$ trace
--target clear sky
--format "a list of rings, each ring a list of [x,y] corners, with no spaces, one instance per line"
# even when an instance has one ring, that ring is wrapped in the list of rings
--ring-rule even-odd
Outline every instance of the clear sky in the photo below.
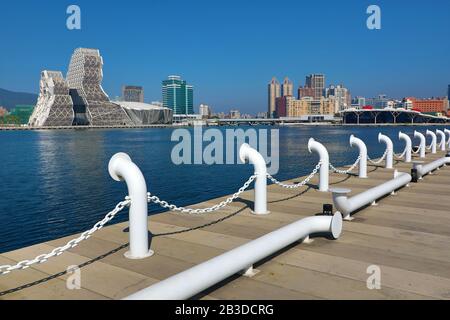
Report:
[[[0,2],[0,87],[15,91],[38,92],[40,71],[44,69],[67,71],[71,54],[76,47],[99,48],[104,59],[104,88],[112,98],[120,94],[121,84],[144,85],[146,101],[161,100],[161,80],[172,74],[180,75],[195,87],[194,98],[195,110],[201,102],[211,105],[215,111],[226,111],[233,107],[251,113],[267,110],[267,84],[274,75],[281,81],[284,76],[290,77],[296,87],[304,83],[305,75],[311,73],[325,73],[327,85],[342,83],[350,89],[353,95],[374,96],[382,92],[394,97],[412,96],[424,97],[445,95],[450,79],[450,0],[413,1],[409,0],[349,0],[331,1],[195,0],[191,1],[167,0],[88,1],[82,0],[50,0],[30,1],[17,0]],[[82,30],[70,32],[66,27],[66,9],[71,3],[81,6]],[[366,9],[371,3],[381,6],[381,30],[368,30]]]

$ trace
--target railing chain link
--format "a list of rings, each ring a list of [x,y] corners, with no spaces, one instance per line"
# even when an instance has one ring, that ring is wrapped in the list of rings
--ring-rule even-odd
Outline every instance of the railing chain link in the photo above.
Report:
[[[255,179],[258,176],[255,174],[250,177],[238,191],[228,198],[220,203],[208,208],[193,209],[191,208],[179,207],[162,200],[158,196],[152,195],[149,191],[148,196],[148,202],[152,202],[159,205],[164,208],[168,209],[171,211],[190,214],[199,214],[210,213],[218,210],[228,205],[238,198],[250,185]]]
[[[386,149],[383,155],[380,159],[376,161],[372,160],[368,155],[367,158],[372,164],[377,165],[381,163],[381,162],[385,160],[386,156],[387,156],[388,150]]]
[[[304,186],[308,183],[309,183],[312,178],[317,174],[319,170],[322,165],[322,161],[319,161],[315,168],[314,169],[307,178],[300,182],[295,184],[286,184],[281,182],[268,173],[267,176],[273,183],[278,185],[281,187],[288,189],[293,189],[298,188]]]
[[[49,259],[55,256],[59,256],[66,251],[77,246],[81,242],[91,237],[92,234],[104,227],[104,225],[110,221],[131,202],[130,198],[127,196],[124,201],[119,202],[113,210],[106,214],[104,218],[100,221],[95,224],[92,228],[84,232],[78,237],[69,241],[63,246],[53,249],[50,253],[44,254],[39,255],[33,259],[29,260],[25,260],[21,261],[14,265],[0,265],[0,275],[4,275],[10,273],[11,271],[29,268],[31,265],[43,263]]]
[[[339,174],[348,174],[356,168],[356,167],[359,163],[361,159],[361,156],[358,156],[358,157],[354,164],[351,166],[346,170],[341,170],[337,168],[330,163],[329,165],[331,170]]]

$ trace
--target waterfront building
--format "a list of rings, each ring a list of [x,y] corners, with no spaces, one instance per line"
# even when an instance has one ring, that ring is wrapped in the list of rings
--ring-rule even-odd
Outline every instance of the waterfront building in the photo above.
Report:
[[[432,113],[440,115],[447,115],[449,108],[449,101],[447,97],[441,98],[419,99],[413,97],[409,97],[405,99],[406,103],[410,105],[412,110],[418,111],[424,113]]]
[[[313,90],[313,98],[316,99],[320,99],[323,95],[324,97],[325,81],[325,75],[323,74],[311,74],[308,76],[306,76],[305,87],[314,89]]]
[[[82,125],[89,124],[95,126],[126,125],[131,125],[133,124],[123,109],[118,105],[111,102],[101,85],[103,78],[103,60],[98,49],[77,48],[72,56],[66,78],[74,104],[74,113],[75,111],[74,125]]]
[[[330,85],[329,87],[325,89],[325,96],[328,97],[334,97],[336,100],[336,104],[334,112],[336,113],[345,109],[349,108],[351,105],[351,98],[350,91],[342,85],[336,85],[338,86]]]
[[[231,119],[240,119],[241,117],[240,111],[238,110],[232,110],[234,109],[230,110],[229,117]]]
[[[189,84],[179,76],[171,75],[173,76],[169,76],[167,80],[162,81],[162,86],[163,106],[169,108],[173,110],[174,114],[193,114],[193,86]]]
[[[285,115],[280,115],[280,117],[300,117],[308,115],[334,115],[336,106],[336,100],[332,95],[328,98],[322,97],[319,99],[315,99],[311,97],[305,97],[300,99],[296,99],[292,97],[287,97],[283,100],[280,99],[280,106],[282,113],[285,109]],[[285,103],[285,106],[281,105],[281,101]]]
[[[267,116],[267,112],[258,112],[256,116],[256,118],[261,119],[267,119],[268,115]]]
[[[287,115],[287,107],[289,103],[290,100],[294,100],[292,96],[283,96],[276,98],[276,100],[275,117],[279,118],[282,117],[286,117]]]
[[[285,77],[282,86],[282,96],[293,96],[293,82],[287,77]]]
[[[388,101],[390,100],[387,96],[386,94],[379,94],[378,97],[374,98],[370,98],[366,99],[366,104],[371,106],[377,109],[380,109],[388,107]]]
[[[144,101],[144,91],[143,87],[139,86],[134,86],[126,85],[122,87],[122,101],[129,102],[138,102],[143,103]]]
[[[200,104],[199,108],[199,112],[203,119],[204,118],[210,118],[212,113],[211,109],[208,105],[202,104]]]
[[[363,97],[357,96],[350,101],[352,101],[351,106],[353,108],[360,109],[367,105],[365,97]]]
[[[170,109],[162,106],[138,102],[120,101],[116,103],[120,105],[120,106],[126,113],[135,125],[141,125],[164,124],[171,124],[173,121],[173,111]]]
[[[71,126],[73,122],[74,116],[73,103],[72,98],[69,93],[69,88],[61,72],[59,71],[49,71],[45,70],[41,72],[40,86],[40,90],[36,106],[28,122],[32,126]]]
[[[268,117],[270,118],[274,117],[276,109],[276,98],[280,97],[281,95],[281,91],[280,84],[277,79],[274,76],[271,81],[268,85]]]

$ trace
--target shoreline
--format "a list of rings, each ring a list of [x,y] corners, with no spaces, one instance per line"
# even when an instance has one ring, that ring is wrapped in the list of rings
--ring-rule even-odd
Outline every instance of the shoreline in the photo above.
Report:
[[[57,126],[35,127],[30,127],[26,126],[22,127],[18,126],[0,126],[0,131],[36,131],[59,130],[79,130],[102,129],[143,129],[166,128],[180,128],[193,127],[193,124],[156,124],[154,125],[121,126]],[[383,124],[346,124],[324,123],[307,123],[285,124],[270,124],[264,123],[263,126],[294,127],[315,127],[319,126],[321,127],[325,126],[336,127],[340,126],[345,127],[400,127],[405,126],[409,127],[420,126],[449,126],[449,124],[443,123],[436,123],[398,124],[387,123]],[[227,125],[203,124],[200,126],[209,127],[230,127],[251,126],[255,126],[249,123],[247,124],[235,125],[225,124]]]

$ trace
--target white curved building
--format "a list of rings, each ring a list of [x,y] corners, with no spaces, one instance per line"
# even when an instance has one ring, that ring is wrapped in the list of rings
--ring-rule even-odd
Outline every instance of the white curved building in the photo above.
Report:
[[[69,89],[66,82],[63,77],[62,73],[58,71],[49,71],[45,70],[41,72],[40,87],[40,92],[36,106],[29,121],[29,125],[34,126],[71,126],[74,118],[73,102],[71,97],[69,94]]]
[[[138,102],[131,102],[119,101],[114,103],[116,103],[120,105],[135,125],[167,124],[171,124],[173,119],[173,110],[165,107],[149,104]]]

